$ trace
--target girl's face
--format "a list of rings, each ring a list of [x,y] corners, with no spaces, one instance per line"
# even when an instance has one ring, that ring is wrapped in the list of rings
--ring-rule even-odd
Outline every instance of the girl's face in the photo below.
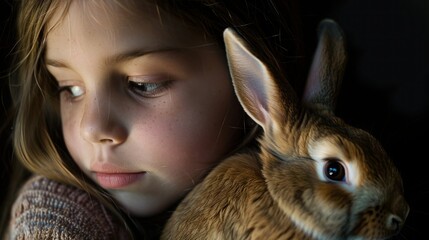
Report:
[[[60,100],[63,134],[68,151],[79,166],[89,177],[113,194],[123,207],[133,214],[147,216],[159,213],[178,200],[199,181],[207,170],[218,162],[235,146],[242,134],[243,113],[233,92],[223,51],[203,34],[188,27],[180,20],[161,12],[154,6],[141,4],[138,13],[104,2],[96,6],[86,5],[87,1],[73,1],[66,15],[61,18],[60,13],[49,23],[45,59],[48,70],[56,79],[61,90]]]

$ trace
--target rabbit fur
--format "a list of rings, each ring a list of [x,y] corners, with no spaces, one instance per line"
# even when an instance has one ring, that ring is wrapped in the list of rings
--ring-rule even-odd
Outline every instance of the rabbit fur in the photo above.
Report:
[[[296,94],[284,79],[276,79],[267,66],[257,58],[234,30],[226,29],[224,33],[228,62],[236,94],[245,111],[263,130],[259,143],[259,151],[249,151],[234,155],[226,159],[211,171],[204,180],[193,189],[178,206],[167,223],[161,239],[331,239],[386,239],[399,233],[407,216],[409,208],[404,198],[401,176],[377,140],[365,131],[352,127],[334,115],[335,104],[347,59],[343,32],[335,21],[327,19],[319,24],[319,40],[308,78],[302,101],[298,101]]]

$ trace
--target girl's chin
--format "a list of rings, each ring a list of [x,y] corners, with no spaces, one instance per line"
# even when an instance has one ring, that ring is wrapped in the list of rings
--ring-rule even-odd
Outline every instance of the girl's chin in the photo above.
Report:
[[[156,193],[144,193],[137,191],[129,191],[122,189],[111,189],[109,191],[115,199],[121,206],[124,211],[133,216],[138,217],[152,217],[164,213],[168,209],[177,203],[183,196],[180,195],[176,196],[172,196],[170,192],[160,191]]]

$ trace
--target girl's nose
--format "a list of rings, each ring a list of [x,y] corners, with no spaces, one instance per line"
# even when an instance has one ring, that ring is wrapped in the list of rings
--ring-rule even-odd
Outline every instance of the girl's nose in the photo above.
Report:
[[[111,99],[112,96],[105,98],[101,96],[97,96],[91,100],[87,101],[86,104],[81,122],[81,134],[86,140],[93,143],[110,144],[115,145],[123,143],[126,139],[128,135],[124,120],[126,119],[122,111],[123,107],[119,106],[115,101]]]

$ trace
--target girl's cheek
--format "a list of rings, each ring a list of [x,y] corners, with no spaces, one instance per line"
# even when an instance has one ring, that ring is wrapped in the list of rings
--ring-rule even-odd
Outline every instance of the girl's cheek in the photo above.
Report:
[[[80,119],[82,115],[81,111],[77,108],[75,108],[74,104],[65,102],[67,103],[61,103],[61,120],[63,133],[67,148],[72,153],[74,149],[72,148],[78,145],[78,137],[80,133]]]

